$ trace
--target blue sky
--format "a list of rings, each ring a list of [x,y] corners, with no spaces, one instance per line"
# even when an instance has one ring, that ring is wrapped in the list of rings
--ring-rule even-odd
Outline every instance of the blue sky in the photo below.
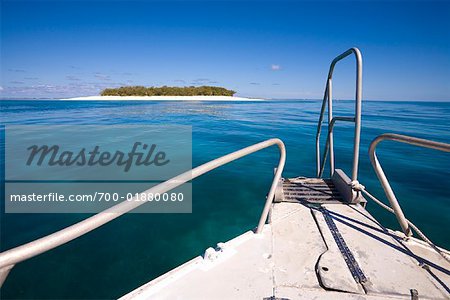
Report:
[[[180,1],[11,1],[1,0],[1,63],[0,98],[36,97],[53,98],[98,94],[105,87],[128,85],[158,86],[163,85],[218,85],[238,91],[238,95],[256,97],[314,99],[322,97],[329,64],[333,57],[355,45],[362,50],[364,62],[364,99],[385,100],[450,100],[450,2],[364,1],[355,2],[333,1],[246,1],[202,1],[198,2]],[[354,59],[349,59],[336,67],[334,83],[334,96],[339,99],[354,98]]]

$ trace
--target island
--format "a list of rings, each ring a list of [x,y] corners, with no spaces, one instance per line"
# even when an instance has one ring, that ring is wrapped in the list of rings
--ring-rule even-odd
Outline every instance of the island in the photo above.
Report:
[[[239,97],[234,96],[237,92],[222,87],[212,86],[194,86],[178,87],[164,86],[160,87],[128,86],[122,86],[124,87],[112,88],[107,88],[102,91],[99,96],[76,97],[62,100],[180,100],[203,101],[261,101],[262,99]]]
[[[168,86],[156,87],[132,86],[124,86],[126,87],[113,88],[109,88],[105,89],[101,92],[101,96],[233,96],[236,92],[222,87],[210,86],[205,86],[173,87]]]

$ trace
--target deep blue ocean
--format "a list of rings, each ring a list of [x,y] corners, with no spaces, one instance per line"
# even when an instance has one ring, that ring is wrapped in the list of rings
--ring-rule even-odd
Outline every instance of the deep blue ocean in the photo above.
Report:
[[[276,148],[269,148],[220,168],[193,181],[193,214],[128,214],[74,241],[24,262],[14,267],[1,290],[0,298],[67,299],[104,299],[117,298],[203,252],[207,248],[219,242],[228,240],[256,226],[273,176],[273,168],[277,165],[278,153]],[[194,166],[258,142],[275,137],[282,139],[287,146],[287,161],[283,177],[315,176],[315,136],[321,101],[305,100],[286,100],[258,102],[153,102],[141,101],[111,102],[39,101],[35,100],[23,101],[1,101],[1,124],[179,124],[192,126],[192,149]],[[450,154],[384,141],[378,148],[379,158],[407,217],[417,225],[439,246],[450,248],[450,235],[447,227],[450,222]],[[359,180],[370,192],[387,202],[369,161],[368,146],[377,135],[388,132],[404,134],[450,143],[450,102],[407,102],[363,101],[363,109]],[[51,233],[86,218],[88,214],[5,214],[1,205],[1,251],[6,250]],[[353,124],[337,123],[335,131],[335,148],[336,166],[350,174],[353,142]],[[398,229],[395,217],[369,201],[367,208],[385,226]],[[354,101],[335,101],[334,115],[351,116],[354,108]]]

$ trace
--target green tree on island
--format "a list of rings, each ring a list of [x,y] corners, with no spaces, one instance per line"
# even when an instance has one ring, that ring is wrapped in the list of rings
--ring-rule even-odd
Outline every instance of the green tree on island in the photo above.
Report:
[[[131,86],[123,86],[125,87],[113,88],[106,88],[101,92],[101,96],[232,96],[236,93],[235,91],[226,89],[222,87],[208,86],[202,86],[194,87],[196,86],[182,87],[171,87],[167,86],[157,87]]]

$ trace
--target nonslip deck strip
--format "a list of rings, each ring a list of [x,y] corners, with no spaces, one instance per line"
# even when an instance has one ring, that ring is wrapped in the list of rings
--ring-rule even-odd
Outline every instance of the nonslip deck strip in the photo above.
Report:
[[[329,228],[338,247],[352,275],[356,282],[361,283],[361,284],[367,282],[367,279],[361,268],[359,266],[341,234],[338,229],[335,223],[330,215],[328,210],[322,207],[319,209],[322,213],[324,217],[326,223]]]

